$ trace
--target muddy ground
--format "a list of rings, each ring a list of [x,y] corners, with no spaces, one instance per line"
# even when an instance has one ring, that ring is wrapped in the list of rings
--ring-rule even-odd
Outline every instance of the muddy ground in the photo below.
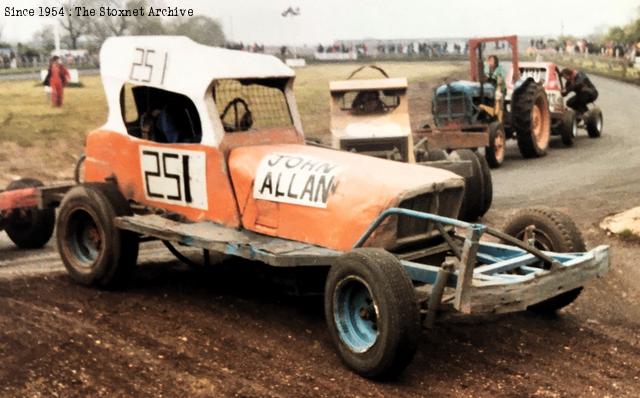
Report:
[[[496,199],[485,221],[500,226],[511,212],[524,206],[543,204],[565,210],[579,223],[589,247],[604,243],[612,246],[612,265],[606,277],[589,284],[580,298],[556,317],[546,318],[527,313],[495,317],[483,317],[438,323],[434,330],[424,331],[417,357],[399,380],[389,383],[374,383],[358,377],[343,368],[330,343],[322,313],[322,298],[283,296],[281,286],[248,262],[226,261],[222,266],[193,270],[171,260],[157,244],[144,244],[140,266],[129,285],[121,291],[101,291],[74,285],[63,272],[52,242],[42,251],[18,251],[0,236],[0,396],[240,396],[383,397],[454,396],[507,397],[640,396],[640,272],[637,265],[640,245],[607,235],[596,227],[605,215],[638,205],[640,159],[634,107],[640,102],[640,88],[594,78],[601,92],[599,103],[605,114],[605,135],[599,140],[589,140],[583,131],[574,148],[566,149],[556,142],[547,158],[523,161],[512,142],[505,165],[493,173]]]

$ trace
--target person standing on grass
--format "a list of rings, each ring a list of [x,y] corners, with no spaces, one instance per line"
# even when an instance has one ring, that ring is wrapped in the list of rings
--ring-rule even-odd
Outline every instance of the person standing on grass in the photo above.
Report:
[[[61,107],[63,103],[63,95],[64,87],[70,79],[70,75],[66,67],[61,62],[60,58],[57,56],[53,56],[50,61],[48,73],[48,78],[51,89],[51,94],[52,106],[57,107]]]

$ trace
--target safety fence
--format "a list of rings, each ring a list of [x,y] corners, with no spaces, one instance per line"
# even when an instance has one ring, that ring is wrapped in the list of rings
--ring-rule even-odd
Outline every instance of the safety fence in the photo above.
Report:
[[[594,74],[640,84],[640,62],[633,64],[627,58],[618,58],[587,54],[583,55],[569,54],[545,54],[542,59],[567,67],[577,68],[586,72]]]

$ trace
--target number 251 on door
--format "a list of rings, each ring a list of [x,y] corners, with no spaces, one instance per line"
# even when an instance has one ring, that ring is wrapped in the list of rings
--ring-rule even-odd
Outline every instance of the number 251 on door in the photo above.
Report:
[[[162,148],[146,146],[140,146],[139,150],[143,185],[146,199],[165,203],[174,204],[206,210],[208,207],[206,189],[206,164],[204,152],[169,148]]]

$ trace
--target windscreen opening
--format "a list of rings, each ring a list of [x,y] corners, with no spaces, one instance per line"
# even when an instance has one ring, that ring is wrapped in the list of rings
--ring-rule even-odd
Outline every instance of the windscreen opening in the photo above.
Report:
[[[213,88],[213,95],[225,132],[230,133],[251,131],[274,128],[287,128],[293,126],[293,121],[285,93],[287,79],[224,79],[216,82]]]
[[[347,111],[355,115],[360,115],[383,114],[392,111],[400,105],[400,96],[402,92],[395,90],[361,90],[357,91],[350,91],[338,94],[341,111]]]

